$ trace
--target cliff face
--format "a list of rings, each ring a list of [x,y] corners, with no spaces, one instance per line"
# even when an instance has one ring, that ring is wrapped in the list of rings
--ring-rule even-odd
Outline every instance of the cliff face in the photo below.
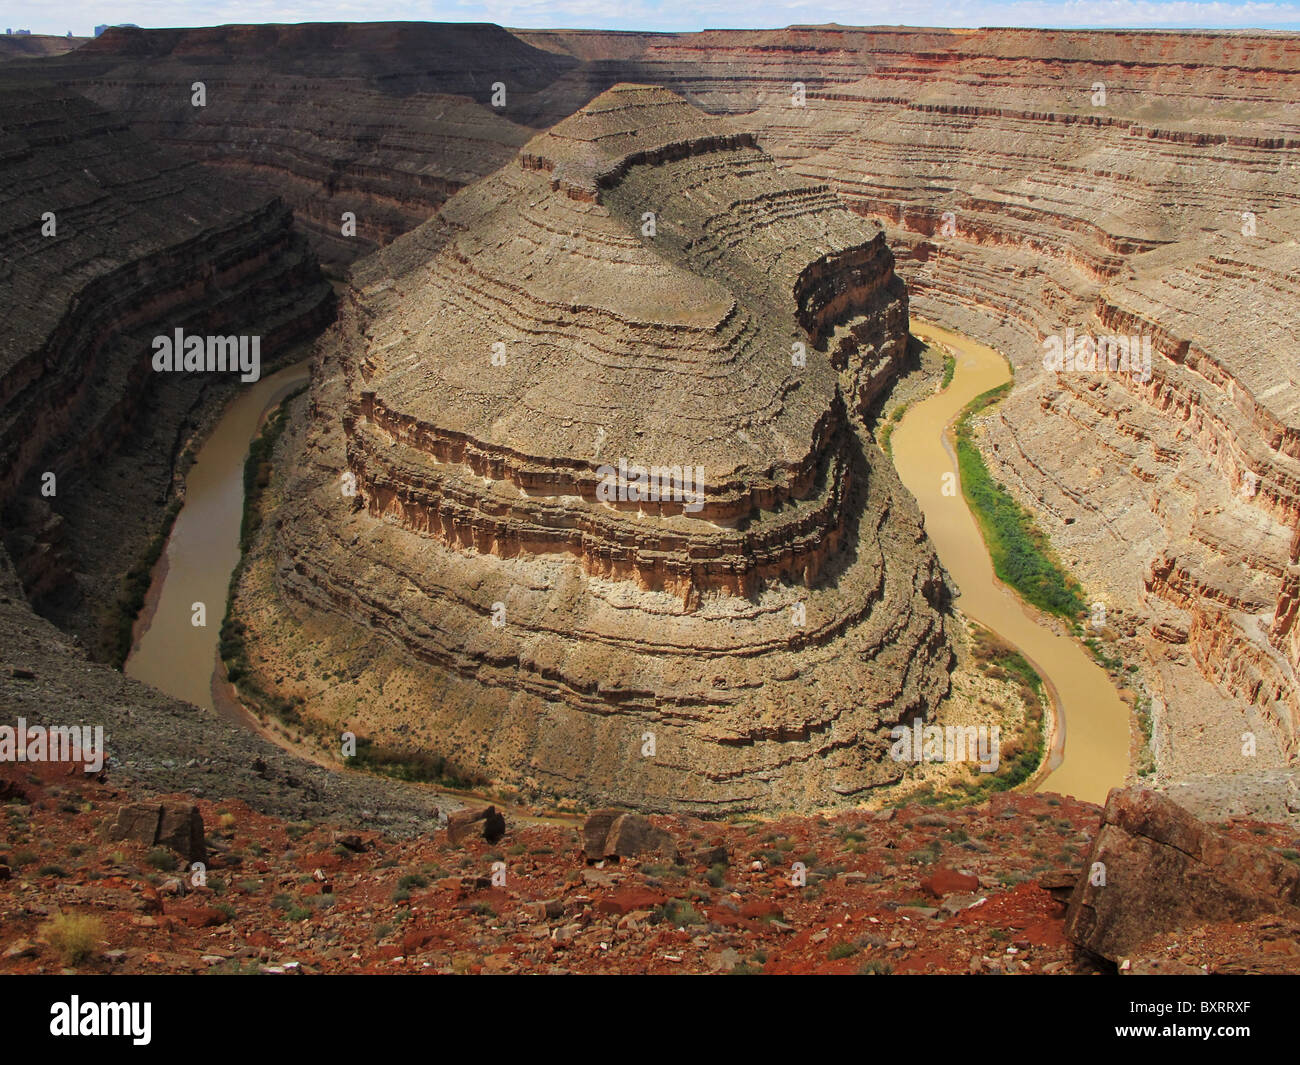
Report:
[[[152,371],[150,339],[178,328],[204,334],[258,334],[264,365],[320,328],[332,313],[332,296],[302,238],[293,232],[290,211],[274,197],[254,198],[190,162],[173,160],[140,140],[124,124],[70,91],[0,83],[0,153],[3,157],[0,303],[11,310],[0,323],[0,499],[5,508],[4,531],[30,599],[57,619],[72,626],[97,649],[121,579],[155,531],[170,490],[177,442],[200,399],[213,402],[230,388],[229,375],[158,375]]]
[[[713,811],[840,804],[900,774],[886,755],[889,725],[937,704],[952,660],[941,572],[912,503],[856,414],[867,393],[893,377],[906,346],[908,305],[878,227],[845,211],[823,187],[784,176],[750,137],[659,89],[623,85],[529,143],[514,164],[451,199],[436,218],[359,266],[333,343],[322,345],[311,423],[273,545],[278,593],[350,626],[364,618],[438,679],[445,698],[419,714],[437,749],[462,768],[549,793],[656,808]],[[638,500],[633,468],[674,471]],[[367,733],[392,724],[378,708],[356,714]],[[355,501],[340,496],[341,477],[355,485]]]
[[[6,34],[0,37],[0,63],[16,60],[62,55],[72,51],[85,44],[90,39],[78,37],[64,37],[45,35],[16,35]]]
[[[1300,55],[1297,38],[1142,34],[1082,35],[990,32],[924,54],[882,51],[865,78],[811,90],[804,109],[770,97],[757,112],[761,144],[799,173],[826,181],[856,210],[884,222],[918,312],[996,344],[1017,364],[1017,388],[987,428],[987,449],[1002,478],[1039,513],[1056,543],[1099,601],[1146,617],[1145,629],[1124,644],[1147,666],[1156,717],[1155,753],[1166,778],[1211,771],[1242,772],[1295,760],[1299,719],[1294,628],[1297,418],[1290,339],[1300,321],[1300,295],[1293,280],[1297,193],[1288,176],[1300,158],[1295,124]],[[1123,366],[1082,358],[1048,368],[1045,356],[1083,338],[1121,338],[1138,355]],[[1258,741],[1258,753],[1243,754],[1245,732]]]
[[[419,224],[459,187],[502,166],[534,131],[522,125],[532,95],[577,61],[533,48],[496,25],[358,24],[235,26],[180,30],[110,29],[63,65],[46,66],[44,75],[72,84],[98,104],[126,118],[144,139],[225,171],[263,194],[276,194],[287,203],[323,263],[345,265]],[[205,106],[193,106],[191,85],[204,83]],[[495,84],[507,87],[502,107],[491,106]],[[345,234],[344,212],[355,214],[355,235]]]
[[[1156,761],[1173,777],[1226,768],[1248,730],[1274,766],[1296,757],[1297,700],[1295,449],[1286,345],[1296,313],[1289,263],[1300,133],[1300,38],[1290,34],[791,28],[785,30],[644,34],[382,24],[112,32],[72,54],[19,66],[83,89],[177,153],[222,168],[287,200],[319,253],[340,266],[416,224],[465,183],[498,170],[528,140],[621,80],[664,85],[707,112],[741,115],[752,142],[802,177],[827,184],[850,208],[883,223],[918,312],[1001,347],[1017,365],[1017,387],[989,423],[984,441],[999,478],[1032,506],[1097,599],[1145,620],[1120,642],[1142,663],[1154,705]],[[1044,339],[1119,334],[1153,341],[1150,376],[1044,371]],[[207,108],[191,107],[188,86],[201,79],[209,89]],[[568,191],[589,200],[601,185],[589,174]],[[357,213],[357,237],[339,232],[345,210]],[[497,82],[507,87],[503,107],[492,106]],[[844,394],[870,397],[871,383]]]

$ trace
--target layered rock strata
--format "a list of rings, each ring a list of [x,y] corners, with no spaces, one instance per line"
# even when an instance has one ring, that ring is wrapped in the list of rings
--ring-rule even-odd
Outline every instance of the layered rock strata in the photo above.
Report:
[[[187,161],[177,161],[143,143],[124,124],[68,90],[31,88],[0,82],[0,201],[4,207],[0,238],[0,303],[11,310],[0,323],[0,503],[5,506],[5,535],[34,604],[99,648],[99,627],[117,599],[119,580],[156,529],[172,485],[174,458],[198,407],[211,405],[233,387],[231,373],[155,374],[151,338],[181,328],[191,333],[259,336],[264,370],[294,344],[314,334],[332,315],[332,294],[284,205],[274,197],[256,198]]]
[[[302,463],[311,472],[288,486],[274,544],[282,595],[379,631],[426,665],[445,697],[424,712],[436,749],[460,766],[528,789],[654,808],[710,811],[836,805],[902,773],[887,756],[889,725],[932,708],[947,689],[946,586],[915,506],[864,429],[859,411],[896,374],[907,347],[907,302],[879,228],[848,213],[820,186],[784,176],[744,130],[708,117],[662,89],[620,85],[527,145],[514,164],[454,197],[434,219],[355,268],[354,289],[331,344],[322,345]],[[648,499],[627,491],[637,467],[675,471]]]
[[[1143,631],[1126,644],[1141,655],[1156,724],[1152,741],[1161,778],[1175,781],[1224,771],[1252,778],[1296,761],[1300,718],[1295,649],[1295,375],[1287,343],[1300,323],[1300,293],[1293,282],[1297,195],[1287,175],[1299,159],[1289,94],[1295,86],[1296,41],[1212,38],[1207,69],[1192,70],[1176,96],[1165,77],[1184,39],[1177,37],[1168,56],[1116,66],[1095,53],[1060,61],[990,56],[964,69],[927,57],[922,101],[898,91],[923,71],[889,70],[811,97],[802,112],[784,101],[766,106],[765,145],[800,173],[827,180],[854,209],[885,222],[919,312],[999,346],[1017,365],[1017,388],[986,427],[987,452],[1000,477],[1031,505],[1097,600],[1143,618]],[[1085,338],[1120,338],[1136,357],[1112,361],[1044,359]],[[1010,107],[993,74],[1015,79],[1018,106]],[[1267,79],[1242,75],[1244,70],[1272,68]]]
[[[1290,494],[1288,384],[1266,372],[1249,384],[1241,366],[1282,368],[1295,297],[1283,268],[1293,235],[1300,40],[1295,34],[794,28],[784,30],[649,34],[374,25],[113,32],[71,55],[21,66],[79,85],[176,149],[282,191],[326,255],[341,262],[417,221],[459,183],[494,170],[517,145],[621,79],[659,83],[708,111],[751,114],[744,125],[763,149],[803,177],[828,184],[846,204],[884,224],[919,312],[1002,348],[1017,366],[1017,388],[987,424],[986,445],[997,476],[1031,506],[1093,595],[1142,624],[1124,639],[1126,656],[1136,656],[1155,723],[1152,742],[1160,779],[1180,780],[1228,770],[1269,774],[1296,758],[1295,522],[1285,498]],[[1042,373],[1043,338],[1128,331],[1157,340],[1150,381]],[[373,125],[328,120],[370,92],[422,132],[414,141]],[[226,86],[204,110],[189,107],[187,89],[199,78]],[[359,202],[359,241],[337,237],[337,215]],[[507,85],[506,107],[492,107],[492,85]],[[1246,732],[1257,740],[1258,755],[1239,755]],[[434,176],[429,194],[412,175]],[[237,99],[246,121],[223,109]]]
[[[277,195],[288,204],[322,263],[339,268],[421,223],[459,187],[504,165],[534,131],[522,125],[530,95],[576,62],[532,47],[496,25],[364,24],[226,26],[183,30],[145,30],[116,26],[59,65],[44,64],[43,75],[72,84],[97,103],[126,118],[147,140],[229,173],[264,194]],[[195,106],[193,86],[203,85],[203,106]],[[494,85],[505,89],[493,106]]]

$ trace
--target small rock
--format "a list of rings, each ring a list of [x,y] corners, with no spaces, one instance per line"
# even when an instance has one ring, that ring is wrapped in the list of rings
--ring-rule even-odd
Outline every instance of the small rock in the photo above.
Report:
[[[921,880],[921,888],[929,894],[941,898],[946,895],[957,892],[973,892],[979,889],[978,877],[962,873],[947,867],[939,867],[929,876]]]
[[[341,846],[350,851],[361,853],[367,849],[366,845],[358,834],[346,832],[334,832],[332,835],[332,842],[336,845]]]
[[[2,955],[6,959],[13,959],[34,958],[40,953],[37,945],[26,939],[19,939],[9,946]]]

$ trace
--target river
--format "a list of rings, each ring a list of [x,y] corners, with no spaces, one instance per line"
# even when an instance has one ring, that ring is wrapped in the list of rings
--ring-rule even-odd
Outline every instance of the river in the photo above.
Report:
[[[1041,788],[1101,803],[1110,787],[1123,785],[1129,762],[1129,711],[1107,675],[1080,644],[1045,627],[1013,592],[996,580],[980,532],[961,494],[942,495],[942,474],[958,472],[948,433],[953,420],[972,398],[1010,379],[1007,363],[995,350],[928,323],[912,320],[914,334],[945,345],[957,354],[956,372],[948,389],[911,407],[892,433],[893,460],[903,481],[918,499],[938,555],[961,593],[959,610],[1012,644],[1042,676],[1054,703],[1055,727],[1048,774]],[[216,698],[219,629],[225,610],[230,576],[239,559],[239,534],[243,509],[243,471],[249,447],[265,416],[289,393],[310,378],[305,360],[241,390],[226,410],[187,475],[185,500],[158,565],[124,672],[171,695],[248,724],[226,699]],[[194,603],[206,605],[206,627],[191,624]]]
[[[1038,788],[1102,804],[1110,788],[1123,785],[1129,769],[1130,713],[1109,676],[1078,641],[1058,634],[1039,620],[1039,615],[996,577],[979,529],[960,491],[953,495],[943,495],[943,474],[959,475],[950,430],[957,416],[973,398],[1011,379],[1009,366],[999,352],[962,335],[913,318],[910,328],[915,336],[947,347],[956,356],[956,372],[948,389],[909,408],[891,435],[894,464],[903,482],[916,497],[925,516],[926,529],[946,570],[961,593],[956,605],[963,614],[991,630],[1022,653],[1043,679],[1054,704],[1055,724],[1048,773]]]
[[[217,674],[219,631],[226,609],[229,580],[239,558],[239,537],[243,511],[243,472],[249,448],[266,414],[275,408],[286,395],[309,380],[309,362],[305,360],[241,388],[198,453],[186,479],[185,499],[154,573],[151,589],[136,627],[134,644],[125,664],[124,673],[178,698],[211,710],[222,704],[214,698],[214,680]],[[205,626],[192,624],[194,603],[205,604]]]

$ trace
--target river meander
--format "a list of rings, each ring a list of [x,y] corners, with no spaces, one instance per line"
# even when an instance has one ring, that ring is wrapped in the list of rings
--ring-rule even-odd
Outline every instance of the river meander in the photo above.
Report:
[[[944,474],[959,476],[951,430],[956,417],[975,397],[1010,380],[1009,366],[1000,353],[965,336],[913,318],[912,334],[950,349],[956,359],[955,376],[947,389],[910,407],[891,435],[894,463],[903,482],[916,497],[925,516],[926,529],[946,570],[959,590],[958,610],[1013,645],[1041,675],[1053,700],[1056,719],[1047,775],[1038,787],[1102,804],[1110,788],[1124,785],[1129,766],[1130,712],[1109,676],[1079,642],[1053,630],[1007,586],[997,580],[979,528],[961,492],[943,494]]]
[[[220,628],[225,613],[230,576],[239,560],[239,540],[243,509],[243,472],[249,449],[265,415],[276,407],[286,395],[309,380],[309,362],[303,361],[241,388],[198,453],[186,478],[185,499],[155,572],[153,584],[136,631],[136,640],[123,668],[126,673],[173,696],[211,710],[217,705],[213,692]],[[192,623],[195,603],[203,603],[206,625],[199,627]]]
[[[948,389],[911,407],[892,433],[893,457],[901,479],[918,499],[940,559],[960,591],[958,609],[1014,646],[1042,676],[1054,702],[1055,722],[1049,772],[1040,787],[1100,803],[1111,787],[1123,785],[1129,762],[1129,710],[1107,675],[1078,642],[1052,630],[1008,588],[996,579],[982,537],[962,495],[943,495],[943,474],[958,472],[950,431],[954,419],[973,398],[1011,378],[1008,365],[999,353],[962,335],[913,319],[912,333],[948,347],[956,356],[956,372]],[[239,559],[239,535],[243,506],[243,471],[250,444],[266,414],[309,377],[306,362],[287,368],[244,389],[230,403],[187,476],[185,501],[167,542],[125,671],[132,676],[198,706],[230,712],[214,694],[218,662],[218,638],[231,574]],[[192,625],[194,603],[206,606],[206,627]]]

